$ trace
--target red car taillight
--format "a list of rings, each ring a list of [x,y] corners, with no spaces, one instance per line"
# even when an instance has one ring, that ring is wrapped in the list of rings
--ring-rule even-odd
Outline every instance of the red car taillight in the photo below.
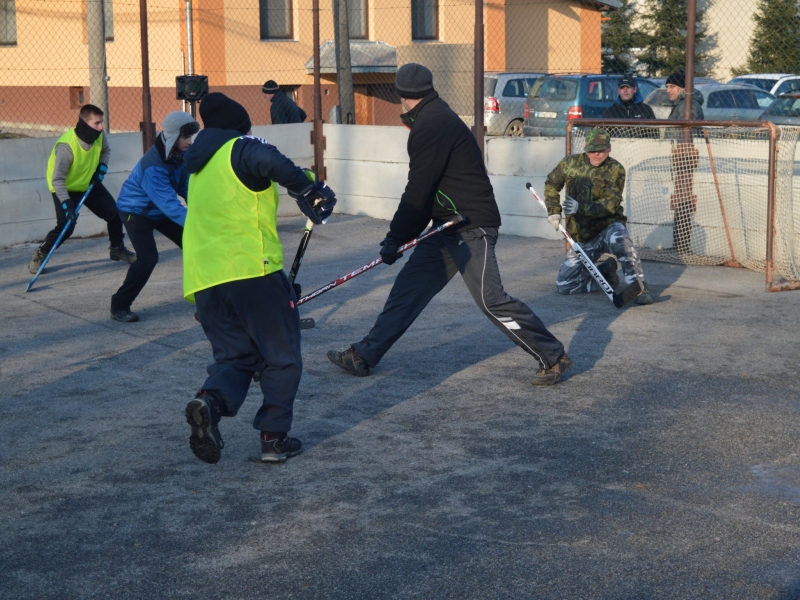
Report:
[[[582,106],[573,106],[569,108],[567,118],[568,116],[568,121],[574,119],[582,118]]]
[[[529,119],[530,112],[528,103],[525,104],[524,113],[524,117],[525,119]]]
[[[485,101],[485,111],[490,112],[499,113],[500,111],[499,103],[497,99],[493,97],[487,97]]]

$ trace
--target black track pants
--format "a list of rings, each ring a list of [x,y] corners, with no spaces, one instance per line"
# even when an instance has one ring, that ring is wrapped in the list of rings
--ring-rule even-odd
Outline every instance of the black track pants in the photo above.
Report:
[[[137,260],[129,266],[124,282],[111,299],[111,310],[116,311],[130,308],[132,304],[146,284],[159,260],[159,255],[153,231],[159,231],[178,246],[182,248],[182,239],[183,227],[167,218],[156,220],[150,219],[144,216],[120,211],[120,215],[131,244],[137,255]]]
[[[102,184],[97,182],[90,193],[81,210],[88,209],[100,218],[107,222],[107,227],[110,245],[116,247],[122,245],[124,236],[122,222],[114,199]],[[67,218],[57,196],[53,193],[57,222],[56,227],[49,232],[39,249],[45,254],[49,253],[67,222]],[[76,207],[84,195],[84,192],[69,192],[70,199],[74,202]],[[60,243],[66,241],[72,234],[74,230],[74,221]]]
[[[479,308],[512,341],[535,358],[542,367],[547,368],[556,363],[565,348],[546,328],[542,322],[527,305],[504,292],[495,253],[498,228],[476,228],[453,235],[437,235],[423,241],[416,247],[398,275],[383,309],[371,331],[362,341],[352,345],[370,366],[375,366],[414,321],[433,297],[440,292],[456,273],[460,273],[469,291]]]
[[[302,373],[299,318],[294,291],[282,270],[262,277],[229,282],[198,292],[195,297],[199,319],[212,346],[214,361],[207,369],[209,376],[201,388],[212,392],[224,402],[223,416],[235,416],[245,400],[254,372],[260,372],[260,386],[263,393],[262,405],[254,418],[253,425],[258,431],[287,432],[291,429],[294,401]]]

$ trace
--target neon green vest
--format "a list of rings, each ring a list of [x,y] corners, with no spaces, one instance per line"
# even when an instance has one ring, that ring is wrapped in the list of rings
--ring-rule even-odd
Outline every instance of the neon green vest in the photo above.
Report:
[[[100,135],[88,151],[83,148],[73,128],[60,136],[52,150],[48,161],[46,177],[50,192],[55,193],[52,180],[55,165],[56,147],[59,143],[65,143],[70,146],[73,156],[73,161],[66,178],[66,189],[71,192],[85,192],[88,188],[99,163],[103,141],[103,134]]]
[[[194,303],[194,293],[227,282],[263,276],[283,269],[283,253],[277,230],[277,212],[279,197],[276,183],[263,192],[255,192],[246,187],[236,176],[231,165],[231,154],[236,138],[221,147],[199,172],[191,175],[189,180],[187,213],[183,235],[184,297]]]

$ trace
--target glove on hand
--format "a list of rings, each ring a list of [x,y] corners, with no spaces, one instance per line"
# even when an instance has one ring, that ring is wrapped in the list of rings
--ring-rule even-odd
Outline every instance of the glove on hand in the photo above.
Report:
[[[71,199],[62,203],[61,206],[65,214],[66,219],[74,224],[76,222],[77,216],[75,212],[75,204]]]
[[[95,179],[99,182],[102,182],[106,173],[107,173],[108,169],[107,165],[100,163],[97,168],[94,175]]]
[[[398,259],[402,257],[402,254],[397,251],[400,245],[398,241],[394,238],[387,236],[380,244],[381,248],[380,255],[384,263],[391,266]]]
[[[302,289],[300,284],[296,283],[292,283],[292,286],[298,300],[300,299],[302,295],[301,293]]]
[[[314,182],[299,193],[289,192],[291,196],[295,198],[300,209],[314,224],[324,224],[333,211],[333,209],[337,201],[333,190],[324,183],[320,183]]]
[[[572,215],[578,212],[579,202],[567,195],[562,204],[564,214],[568,215]]]
[[[548,217],[548,222],[554,227],[556,231],[559,231],[559,227],[561,222],[561,214],[553,214]]]

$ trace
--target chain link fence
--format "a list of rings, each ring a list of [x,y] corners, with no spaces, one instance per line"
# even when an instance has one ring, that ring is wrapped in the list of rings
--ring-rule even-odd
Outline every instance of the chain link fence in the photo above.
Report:
[[[175,76],[191,73],[207,75],[211,91],[223,91],[246,106],[254,124],[270,124],[270,102],[261,92],[262,83],[271,78],[311,116],[313,112],[313,2],[309,0],[0,0],[0,128],[5,136],[53,136],[74,124],[81,104],[94,103],[106,109],[111,132],[139,131],[143,116],[141,8],[146,8],[152,119],[157,125],[168,111],[192,108],[175,96]],[[541,74],[633,72],[657,80],[685,67],[689,0],[484,0],[482,14],[485,120],[488,135],[521,135],[527,96]],[[467,123],[474,124],[476,3],[464,0],[324,0],[319,8],[322,120],[374,125],[399,125],[400,103],[392,84],[398,65],[419,61],[433,70],[436,89]],[[695,74],[722,82],[743,74],[800,74],[800,10],[795,0],[697,0]],[[754,77],[749,83],[777,92],[772,78]],[[613,102],[616,89],[611,89],[603,100]],[[800,83],[787,83],[784,91],[800,88]]]

